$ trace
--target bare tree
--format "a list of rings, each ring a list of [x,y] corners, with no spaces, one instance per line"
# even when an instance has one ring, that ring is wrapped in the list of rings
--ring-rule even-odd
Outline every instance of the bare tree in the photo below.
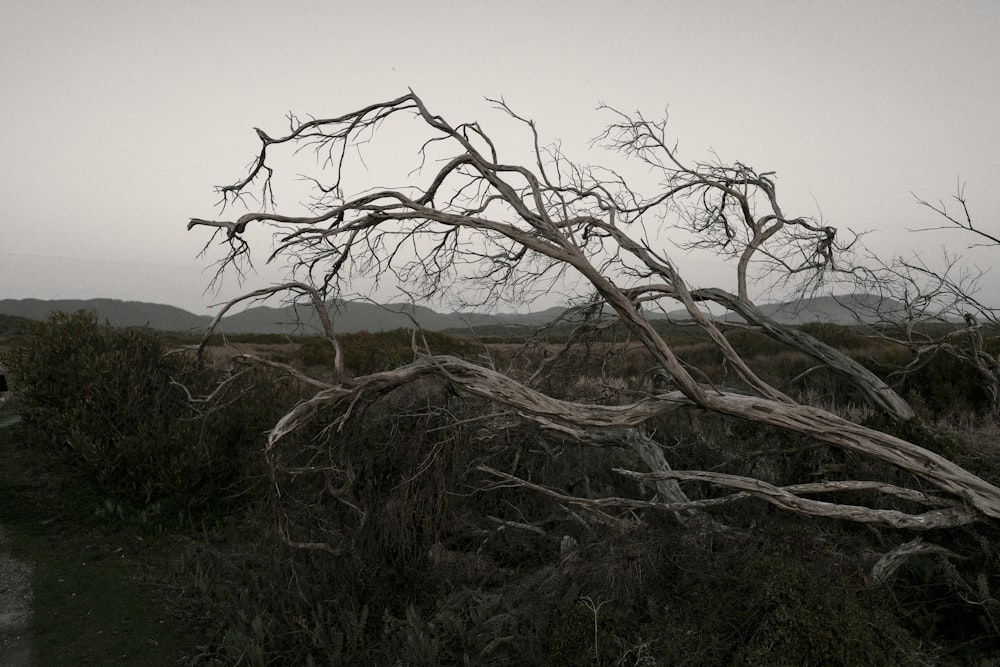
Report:
[[[853,247],[858,237],[851,232],[848,242],[838,241],[838,230],[809,217],[789,217],[784,213],[777,197],[776,175],[772,172],[759,172],[743,163],[699,162],[690,165],[682,163],[667,140],[666,121],[649,122],[639,114],[632,116],[615,112],[619,119],[601,137],[610,148],[636,158],[661,176],[665,191],[642,205],[633,206],[625,222],[637,221],[657,206],[669,204],[679,228],[688,233],[687,240],[677,244],[684,249],[704,249],[735,260],[736,295],[717,286],[689,291],[693,300],[715,303],[734,313],[765,334],[808,355],[854,384],[872,403],[902,421],[914,417],[912,408],[886,383],[855,360],[798,329],[777,323],[759,310],[750,298],[751,269],[756,265],[756,274],[806,295],[821,284],[827,273],[854,273],[850,265],[840,266],[838,258]],[[641,289],[642,298],[656,299],[674,294],[672,285],[645,285]],[[641,279],[656,274],[640,272]],[[621,185],[635,199],[629,187]]]
[[[658,483],[659,500],[559,496],[562,502],[589,508],[654,508],[681,514],[753,496],[794,512],[920,530],[959,525],[1000,516],[1000,489],[950,461],[909,441],[852,422],[821,407],[800,403],[756,374],[698,303],[708,300],[730,307],[759,327],[850,377],[874,403],[901,418],[913,413],[884,383],[841,355],[764,318],[750,301],[748,283],[755,264],[777,277],[809,283],[835,267],[840,249],[835,230],[807,218],[786,216],[778,204],[773,175],[739,164],[684,164],[666,138],[665,124],[615,112],[615,121],[597,141],[653,170],[661,186],[652,197],[643,196],[619,171],[582,166],[567,159],[556,146],[543,147],[534,123],[514,113],[502,100],[493,106],[521,125],[530,135],[533,165],[504,162],[496,138],[476,122],[452,125],[412,93],[339,116],[303,121],[291,116],[289,134],[273,138],[260,131],[260,152],[244,178],[219,190],[227,205],[255,192],[265,207],[232,220],[191,219],[189,228],[209,228],[228,248],[227,261],[238,262],[248,251],[246,236],[251,225],[271,226],[277,235],[271,258],[291,259],[293,283],[283,286],[303,293],[317,305],[343,293],[358,277],[394,278],[420,297],[441,296],[461,280],[479,285],[484,302],[515,301],[547,288],[556,277],[571,274],[586,280],[598,301],[639,341],[672,381],[674,389],[611,405],[565,400],[488,367],[421,349],[413,363],[362,377],[352,377],[340,366],[332,382],[313,381],[317,392],[285,415],[270,433],[267,454],[276,486],[286,474],[277,445],[329,406],[345,406],[345,420],[355,403],[430,376],[444,378],[460,392],[493,402],[553,435],[585,446],[611,439],[640,453],[650,471],[620,470],[621,475]],[[683,410],[697,410],[771,426],[896,467],[918,488],[867,480],[838,480],[777,487],[760,479],[701,471],[672,471],[654,440],[635,436],[653,418]],[[361,160],[355,155],[396,121],[412,123],[423,138],[419,164],[406,186],[348,192]],[[708,384],[658,333],[645,313],[663,302],[681,304],[733,369],[745,389],[738,391]],[[706,246],[737,259],[736,295],[720,289],[690,289],[670,255],[647,232],[651,229],[682,232],[690,246]],[[309,212],[286,216],[274,211],[274,155],[284,149],[313,149],[322,170],[308,179],[316,188]],[[810,496],[858,491],[907,502],[908,510],[842,504]],[[731,495],[709,501],[689,501],[676,482],[706,484],[734,490]],[[483,468],[499,480],[557,495],[509,472]],[[285,538],[299,546],[330,549],[327,542],[302,541],[289,534]]]
[[[866,269],[853,272],[857,290],[880,297],[870,308],[861,309],[858,314],[873,334],[905,347],[912,354],[910,363],[898,372],[903,375],[918,371],[939,355],[950,356],[975,371],[990,402],[993,419],[1000,418],[1000,361],[988,350],[987,340],[995,337],[1000,323],[997,310],[980,298],[983,271],[969,264],[959,255],[942,251],[942,258],[932,263],[919,256],[880,259],[873,253],[868,257]],[[941,225],[914,231],[960,231],[973,238],[968,248],[1000,246],[1000,239],[976,224],[970,211],[963,186],[959,186],[953,199],[960,212],[956,213],[945,202],[932,203],[917,197],[917,204],[934,212],[942,221]]]

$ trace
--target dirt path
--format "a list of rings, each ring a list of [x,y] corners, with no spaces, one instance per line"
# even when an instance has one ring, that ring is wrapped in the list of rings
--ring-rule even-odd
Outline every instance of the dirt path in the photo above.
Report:
[[[31,568],[29,564],[15,559],[3,551],[6,540],[4,529],[0,525],[0,665],[7,667],[29,667],[31,663],[31,648],[29,635],[32,601],[32,593],[30,585]]]
[[[31,663],[31,647],[29,635],[33,595],[30,584],[31,568],[30,564],[15,559],[6,553],[5,546],[7,539],[3,526],[0,524],[0,665],[7,667],[29,667]],[[20,419],[15,415],[8,415],[0,418],[0,428],[12,425]]]

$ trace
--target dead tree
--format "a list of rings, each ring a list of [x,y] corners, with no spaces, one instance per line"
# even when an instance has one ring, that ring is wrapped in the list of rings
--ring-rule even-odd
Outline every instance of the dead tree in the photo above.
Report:
[[[866,268],[854,272],[855,290],[878,296],[873,306],[857,313],[872,335],[897,343],[910,351],[912,361],[898,373],[904,375],[918,371],[938,355],[944,355],[957,360],[975,372],[990,402],[992,418],[1000,418],[1000,362],[987,343],[1000,329],[1000,313],[980,298],[983,271],[964,262],[961,256],[945,252],[939,261],[931,263],[919,256],[882,259],[872,254],[866,262]],[[961,212],[957,214],[942,201],[936,204],[917,198],[917,204],[932,211],[943,221],[941,225],[915,231],[960,231],[973,239],[967,248],[1000,246],[1000,239],[977,225],[970,212],[962,186],[953,197]]]
[[[814,357],[852,378],[871,400],[898,417],[907,417],[909,407],[876,377],[858,372],[857,365],[762,318],[749,299],[748,275],[755,263],[778,277],[809,282],[835,267],[839,247],[835,230],[806,218],[785,216],[778,203],[773,176],[740,164],[684,164],[666,138],[665,124],[620,114],[598,141],[654,170],[662,188],[650,198],[640,194],[619,171],[581,166],[568,160],[557,147],[543,147],[534,123],[515,114],[503,101],[493,106],[526,130],[531,142],[533,165],[504,162],[496,137],[477,122],[452,125],[412,93],[339,116],[303,121],[291,116],[289,133],[274,137],[260,133],[260,152],[244,178],[219,190],[226,205],[256,192],[265,209],[228,220],[191,219],[189,228],[207,228],[228,248],[227,261],[234,263],[246,256],[250,228],[268,226],[276,233],[272,258],[291,259],[293,282],[283,286],[303,293],[317,305],[340,294],[363,275],[398,281],[420,297],[441,296],[460,280],[480,286],[484,300],[518,300],[547,289],[553,279],[571,274],[582,279],[670,377],[676,389],[615,406],[569,401],[547,394],[495,370],[452,357],[421,353],[411,364],[361,377],[351,377],[340,367],[334,381],[313,383],[317,392],[285,415],[270,433],[267,454],[276,486],[284,474],[277,444],[328,406],[343,406],[429,376],[443,377],[462,392],[489,400],[556,434],[583,444],[627,435],[657,417],[678,410],[699,410],[771,426],[896,467],[910,476],[919,490],[871,480],[842,480],[778,487],[757,479],[699,471],[671,470],[663,456],[650,456],[648,440],[638,441],[649,471],[620,470],[620,474],[650,481],[706,484],[731,489],[734,494],[710,501],[687,501],[674,487],[659,500],[560,498],[563,502],[596,507],[644,507],[679,513],[753,496],[794,512],[918,530],[955,526],[1000,516],[1000,489],[941,456],[892,435],[853,423],[824,408],[800,403],[760,378],[698,306],[704,299],[723,304],[792,345],[809,348]],[[667,302],[682,305],[750,391],[736,392],[707,385],[657,332],[645,314],[649,306]],[[361,162],[355,154],[393,123],[406,121],[423,139],[419,163],[406,187],[352,189]],[[651,228],[684,231],[689,245],[710,247],[737,259],[736,292],[690,289],[673,260],[646,232]],[[324,169],[311,179],[316,196],[303,215],[284,215],[273,209],[275,153],[311,147]],[[843,504],[810,496],[862,491],[914,503],[923,509],[909,511]],[[490,469],[497,479],[534,488],[528,480]],[[327,543],[302,542],[287,534],[290,543],[313,548],[331,548]],[[370,170],[373,149],[364,165]]]

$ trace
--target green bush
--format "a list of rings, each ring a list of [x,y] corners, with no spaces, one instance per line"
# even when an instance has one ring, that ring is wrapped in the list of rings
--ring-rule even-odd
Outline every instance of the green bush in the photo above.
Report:
[[[559,616],[553,628],[544,662],[545,667],[576,667],[584,665],[594,665],[615,664],[618,654],[617,632],[622,630],[617,625],[612,606],[601,600],[595,601],[587,596],[560,610]]]
[[[786,665],[880,665],[913,664],[916,655],[915,644],[896,624],[883,597],[861,588],[855,578],[834,568],[824,555],[816,553],[818,562],[806,563],[798,550],[806,544],[780,545],[767,541],[741,549],[725,548],[714,553],[702,553],[699,561],[690,558],[697,554],[673,555],[668,587],[657,594],[655,613],[640,629],[641,644],[656,658],[656,664],[773,666]]]
[[[70,453],[70,460],[80,464],[109,496],[144,504],[167,499],[187,509],[201,507],[222,495],[239,477],[245,453],[253,448],[269,419],[249,402],[203,413],[187,398],[212,391],[219,379],[216,373],[184,356],[166,354],[159,335],[148,330],[112,328],[98,323],[94,314],[82,311],[69,315],[59,312],[46,321],[32,324],[30,333],[4,357],[18,391],[18,405],[24,424],[23,432],[51,454]],[[250,392],[254,384],[246,379],[228,386],[229,395]]]
[[[938,644],[941,653],[950,657],[957,664],[996,665],[981,658],[1000,655],[1000,601],[996,593],[1000,588],[1000,535],[995,526],[981,525],[937,536],[935,542],[959,554],[961,558],[948,558],[943,556],[910,558],[896,573],[891,584],[895,599],[895,610],[901,622],[913,634]]]
[[[918,369],[905,375],[902,385],[903,391],[912,401],[921,403],[933,417],[972,410],[978,412],[988,411],[990,407],[989,397],[983,379],[969,363],[955,357],[944,354],[937,354],[924,365]]]
[[[751,591],[751,604],[756,620],[749,641],[741,652],[746,665],[842,665],[846,667],[864,665],[889,665],[894,663],[879,644],[878,636],[870,631],[871,616],[859,600],[846,591],[830,585],[830,580],[793,558],[773,557],[750,563],[744,573],[745,581],[760,582]]]

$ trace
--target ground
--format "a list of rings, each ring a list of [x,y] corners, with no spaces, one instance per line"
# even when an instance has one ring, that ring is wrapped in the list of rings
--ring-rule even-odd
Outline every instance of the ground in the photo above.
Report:
[[[46,478],[44,461],[31,460],[31,454],[16,441],[16,428],[0,429],[0,664],[5,667],[104,664],[148,666],[174,664],[194,651],[195,640],[182,621],[171,616],[164,601],[169,591],[153,586],[155,564],[169,557],[169,544],[164,537],[142,535],[141,531],[101,518],[107,502],[82,490],[75,491],[67,503]],[[13,417],[5,410],[0,415],[0,424],[8,424]]]

